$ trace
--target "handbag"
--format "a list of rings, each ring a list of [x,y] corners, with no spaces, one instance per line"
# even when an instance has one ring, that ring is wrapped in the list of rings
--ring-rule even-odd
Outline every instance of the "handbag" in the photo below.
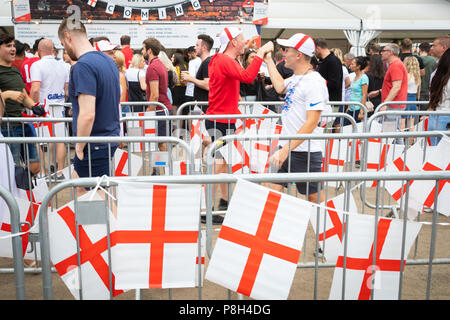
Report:
[[[29,170],[28,168],[24,168],[21,166],[15,166],[15,176],[16,184],[17,188],[22,189],[27,191],[32,189],[30,186],[28,178],[29,178]]]
[[[367,100],[366,103],[366,107],[368,112],[373,112],[374,110],[374,104],[369,100]]]

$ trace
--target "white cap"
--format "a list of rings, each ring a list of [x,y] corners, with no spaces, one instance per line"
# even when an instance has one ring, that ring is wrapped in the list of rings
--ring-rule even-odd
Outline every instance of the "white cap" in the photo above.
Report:
[[[226,49],[230,41],[235,38],[240,34],[243,32],[237,27],[232,27],[234,26],[230,27],[227,27],[218,35],[220,40],[220,46],[219,53],[223,53]]]
[[[309,36],[302,33],[296,33],[288,39],[277,39],[277,43],[282,46],[287,47],[292,47],[301,52],[311,57],[314,55],[315,49],[315,44],[312,38]]]
[[[100,40],[94,44],[94,48],[95,47],[97,51],[103,51],[101,52],[117,49],[121,49],[121,46],[118,44],[111,44],[109,41],[105,40]]]

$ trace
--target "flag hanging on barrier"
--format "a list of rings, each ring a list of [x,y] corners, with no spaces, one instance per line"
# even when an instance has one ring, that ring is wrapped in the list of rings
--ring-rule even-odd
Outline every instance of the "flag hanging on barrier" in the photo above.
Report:
[[[267,173],[269,168],[269,159],[271,154],[277,150],[278,140],[251,140],[246,141],[242,140],[236,140],[228,143],[219,150],[224,158],[231,166],[231,173]],[[258,115],[270,115],[275,113],[269,109],[257,104],[252,106],[244,105],[240,105],[239,109],[242,114],[251,114],[256,117],[248,119],[237,119],[235,135],[252,136],[267,136],[281,133],[282,126],[277,124],[278,118],[258,118]]]
[[[101,300],[110,298],[110,267],[108,261],[108,241],[106,224],[100,224],[78,225],[78,230],[76,225],[73,200],[66,205],[49,213],[48,218],[50,240],[50,252],[51,260],[58,273],[72,294],[76,299],[80,299],[80,289],[82,289],[82,300]],[[121,290],[116,290],[115,283],[115,275],[111,274],[113,293],[114,297],[124,292]],[[94,191],[90,192],[78,198],[78,201],[88,201]],[[79,254],[81,268],[78,266],[77,243],[77,235],[79,240]],[[102,200],[96,192],[93,196],[93,200]],[[114,222],[114,216],[109,211],[109,221]],[[110,242],[111,247],[114,245]]]
[[[404,151],[404,145],[395,144],[387,142],[379,138],[369,138],[367,141],[368,145],[367,152],[367,164],[366,171],[369,172],[384,171],[385,166],[390,164],[396,159],[400,157]],[[377,187],[377,181],[367,181],[366,184],[369,187]]]
[[[28,232],[32,227],[36,226],[34,230],[35,234],[39,231],[38,226],[39,219],[38,212],[41,205],[24,199],[15,197],[17,203],[19,208],[20,222],[25,224],[20,225],[20,232]],[[11,238],[1,239],[2,238],[11,235],[11,222],[9,210],[3,221],[0,221],[0,258],[1,257],[13,258],[12,245]],[[28,233],[21,236],[22,240],[22,253],[24,258],[29,259],[35,259],[35,251],[30,252],[32,248],[28,237]],[[40,260],[40,250],[39,245],[33,249],[36,250],[38,260]]]
[[[404,256],[402,257],[402,246],[404,221],[397,219],[379,218],[375,235],[375,217],[370,215],[349,215],[347,221],[347,257],[339,256],[335,268],[329,299],[334,300],[370,300],[372,290],[374,300],[398,300],[400,272],[404,270],[407,256],[421,228],[421,224],[414,222],[406,222],[404,249]],[[345,263],[345,288],[344,297],[342,297],[342,285],[344,265]],[[402,259],[403,257],[403,270],[402,267]]]
[[[201,185],[156,185],[145,183],[120,183],[117,192],[118,199],[117,210],[117,218],[114,229],[113,242],[115,246],[112,252],[113,270],[116,277],[116,288],[124,289],[147,288],[168,288],[195,287],[195,279],[196,259],[198,251],[198,234],[199,226]]]
[[[127,134],[128,136],[151,137],[156,136],[156,120],[135,120],[131,121],[126,121]],[[129,152],[156,151],[156,143],[150,143],[134,142],[128,144]],[[127,112],[124,117],[152,117],[156,115],[155,112]]]
[[[124,149],[117,148],[114,155],[114,169],[115,167],[114,176],[137,176],[141,169],[143,164],[142,157],[131,153],[131,154],[123,150]],[[131,174],[129,174],[129,170],[131,170]]]
[[[33,186],[31,191],[28,190],[18,189],[19,193],[19,198],[26,199],[29,201],[40,204],[48,193],[49,191],[45,178],[40,178],[42,179],[36,179],[34,183],[32,179],[32,182]]]
[[[405,151],[402,155],[394,160],[393,162],[386,166],[386,172],[419,172],[422,167],[424,155],[420,142],[417,142]],[[396,180],[387,180],[385,183],[385,188],[398,204],[402,203],[404,206],[405,202],[400,199],[404,199],[408,184],[410,188],[415,182],[415,180],[406,181]],[[419,203],[409,196],[408,203],[409,209],[417,212],[422,209]]]
[[[450,216],[450,180],[440,180],[436,190],[436,180],[419,180],[410,186],[410,197],[415,200],[419,204],[432,209],[434,208],[435,198],[436,191],[438,193],[437,208],[438,212],[446,216]],[[427,154],[423,165],[420,171],[422,172],[429,171],[450,171],[450,139],[447,137],[443,137],[437,146],[433,147],[427,147]]]
[[[309,219],[312,204],[303,200],[284,194],[280,193],[250,182],[239,180],[236,185],[207,270],[205,278],[229,289],[256,299],[287,299],[297,266]]]
[[[342,242],[343,244],[343,238],[345,231],[345,224],[343,218],[343,213],[345,205],[345,195],[344,193],[334,198],[330,199],[326,202],[322,202],[321,205],[327,207],[327,209],[322,208],[312,207],[310,221],[315,233],[317,233],[317,210],[321,210],[319,212],[319,243],[327,262],[335,263],[339,255],[342,255],[343,249]],[[354,213],[358,212],[357,206],[352,194],[350,192],[349,199],[349,208],[345,211]]]

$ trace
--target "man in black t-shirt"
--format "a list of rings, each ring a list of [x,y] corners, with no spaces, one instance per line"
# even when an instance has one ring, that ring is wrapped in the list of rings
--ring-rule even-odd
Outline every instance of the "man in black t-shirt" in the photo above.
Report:
[[[425,76],[425,66],[421,57],[412,54],[412,43],[411,39],[407,38],[406,38],[402,40],[400,58],[403,62],[405,58],[409,56],[413,56],[414,57],[418,60],[420,72],[420,76],[423,77]]]
[[[201,58],[202,62],[198,70],[195,78],[187,73],[181,73],[182,81],[186,81],[194,83],[195,86],[194,91],[194,100],[201,102],[208,102],[209,94],[209,75],[208,71],[209,63],[211,59],[210,54],[211,49],[215,41],[209,36],[205,34],[200,34],[196,43],[195,49],[197,56]],[[201,107],[203,112],[206,112],[208,105],[202,105]]]
[[[333,52],[330,51],[325,40],[323,39],[315,39],[315,43],[316,47],[315,54],[318,60],[318,64],[317,71],[326,81],[329,97],[329,102],[343,101],[342,93],[343,77],[343,72],[342,63],[339,58],[335,56]],[[338,128],[340,127],[340,122],[342,118],[338,117],[337,116],[332,126],[335,128],[335,132],[338,132]],[[343,105],[340,105],[338,111],[339,112],[345,112],[347,106]]]
[[[329,94],[329,101],[342,101],[342,91],[343,75],[342,64],[340,60],[328,48],[326,41],[323,39],[315,39],[316,50],[315,54],[319,61],[317,70],[321,75],[327,82],[327,86]]]

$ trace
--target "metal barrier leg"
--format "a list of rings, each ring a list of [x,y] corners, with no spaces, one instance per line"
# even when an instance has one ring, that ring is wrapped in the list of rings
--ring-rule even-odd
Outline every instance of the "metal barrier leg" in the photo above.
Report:
[[[12,244],[14,263],[15,284],[16,292],[16,299],[21,300],[25,300],[25,296],[24,263],[22,252],[22,244],[21,237],[15,235],[12,239]],[[16,201],[9,191],[0,184],[0,195],[5,201],[8,206],[10,212],[11,220],[11,234],[16,234],[20,232],[20,214],[18,205]]]

